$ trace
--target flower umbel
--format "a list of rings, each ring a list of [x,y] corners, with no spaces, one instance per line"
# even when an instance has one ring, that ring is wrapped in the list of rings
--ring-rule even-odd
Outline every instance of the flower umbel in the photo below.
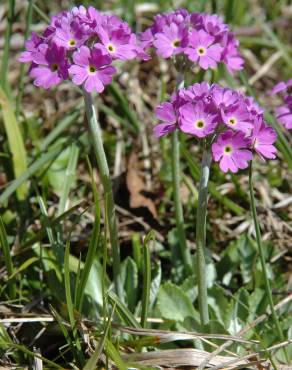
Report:
[[[166,102],[162,104],[157,108],[156,113],[157,118],[163,122],[154,128],[155,135],[159,137],[177,129],[200,140],[204,139],[207,144],[211,146],[213,158],[215,162],[219,162],[220,169],[224,172],[230,171],[235,172],[248,167],[248,163],[253,157],[253,153],[257,153],[261,158],[274,159],[276,156],[276,149],[274,145],[277,135],[274,129],[265,123],[262,109],[255,103],[251,97],[244,96],[243,94],[231,89],[221,87],[217,84],[210,85],[205,82],[201,82],[179,90],[173,95],[170,102]]]
[[[223,62],[231,73],[242,68],[244,63],[238,51],[239,43],[219,16],[205,13],[189,13],[186,9],[181,9],[173,12],[160,14],[155,17],[153,25],[147,29],[140,35],[140,39],[145,48],[149,48],[154,47],[158,55],[167,58],[178,55],[183,56],[190,61],[198,64],[200,68],[205,69],[211,68],[213,69],[217,67],[218,63]]]
[[[87,92],[96,91],[100,93],[104,90],[104,86],[110,83],[116,70],[112,65],[114,60],[128,60],[136,58],[147,59],[142,44],[131,30],[128,24],[117,17],[104,14],[91,7],[87,9],[82,5],[69,11],[64,11],[52,17],[50,24],[44,31],[42,37],[34,33],[26,43],[26,50],[20,55],[19,62],[31,63],[29,75],[34,78],[34,85],[47,89],[71,77],[73,83],[77,85],[83,85]]]

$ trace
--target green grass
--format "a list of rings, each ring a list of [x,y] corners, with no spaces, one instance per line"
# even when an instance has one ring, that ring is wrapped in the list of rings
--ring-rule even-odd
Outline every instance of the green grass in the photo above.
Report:
[[[212,165],[209,186],[206,263],[210,323],[201,334],[198,300],[198,279],[196,270],[190,269],[181,255],[182,249],[174,215],[173,189],[170,152],[172,145],[169,137],[159,141],[153,137],[152,128],[155,123],[154,108],[161,100],[167,100],[175,84],[175,76],[171,68],[165,69],[157,58],[145,63],[136,61],[120,64],[114,81],[102,95],[92,97],[98,109],[105,153],[109,166],[117,209],[120,267],[110,241],[110,231],[107,226],[111,217],[109,193],[103,191],[83,101],[79,91],[66,84],[46,92],[33,86],[27,75],[27,66],[17,61],[23,42],[15,49],[11,33],[21,33],[24,42],[32,29],[43,27],[53,13],[61,10],[60,2],[26,1],[21,4],[7,0],[6,5],[7,16],[0,22],[5,30],[0,57],[0,297],[3,308],[0,323],[0,366],[24,368],[39,360],[45,369],[68,368],[90,370],[98,367],[124,369],[135,366],[145,370],[161,364],[161,358],[147,366],[138,361],[143,357],[151,356],[154,350],[174,350],[192,347],[210,354],[217,348],[217,355],[234,356],[257,355],[275,368],[292,360],[291,327],[291,300],[288,271],[290,234],[287,226],[290,221],[291,209],[288,200],[291,189],[291,134],[277,123],[272,112],[277,99],[268,97],[267,93],[275,83],[291,77],[292,46],[286,29],[277,25],[285,16],[286,0],[260,2],[259,17],[250,2],[200,0],[196,2],[182,1],[179,5],[193,11],[216,11],[227,20],[232,30],[240,31],[241,47],[247,57],[245,71],[231,77],[222,67],[212,74],[202,73],[194,76],[190,70],[186,78],[187,83],[208,78],[237,89],[243,89],[265,108],[267,121],[277,132],[278,159],[269,162],[253,161],[253,175],[252,210],[250,205],[247,169],[234,176],[222,174],[216,164]],[[194,265],[196,212],[198,201],[201,150],[195,141],[181,136],[181,198],[187,249],[190,253],[190,264]],[[84,1],[83,5],[97,5],[126,19],[138,31],[148,26],[154,14],[151,4],[159,11],[173,10],[172,1],[166,0],[145,2],[141,0],[133,2],[121,0],[113,2]],[[251,87],[248,80],[266,60],[277,51],[283,52],[277,64]],[[128,162],[134,152],[138,161],[130,168]],[[138,208],[131,207],[131,200],[141,202]],[[115,294],[117,284],[122,288],[122,295]],[[172,351],[174,368],[177,359]],[[259,202],[255,213],[255,196]],[[190,332],[187,340],[182,332]],[[72,6],[80,2],[70,1]]]

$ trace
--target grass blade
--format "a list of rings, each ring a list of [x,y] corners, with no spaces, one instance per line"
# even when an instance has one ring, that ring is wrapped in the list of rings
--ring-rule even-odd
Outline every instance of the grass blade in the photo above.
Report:
[[[71,292],[70,268],[69,262],[70,252],[70,242],[69,240],[66,244],[65,252],[64,269],[64,275],[65,289],[66,301],[68,312],[69,319],[72,331],[73,336],[77,350],[76,352],[77,356],[76,360],[81,364],[83,364],[85,360],[82,351],[80,341],[78,337],[78,333],[77,329],[76,322],[74,315],[74,309]]]
[[[4,224],[0,215],[0,241],[4,258],[9,281],[8,286],[10,299],[14,299],[16,294],[16,289],[15,282],[12,278],[14,270],[13,264],[11,256],[11,253]]]
[[[22,352],[34,358],[36,357],[42,360],[42,361],[50,366],[50,368],[54,368],[64,370],[64,367],[61,366],[52,361],[51,361],[40,355],[32,351],[28,350],[25,346],[16,344],[9,342],[2,342],[3,345],[8,345],[6,346],[11,347],[17,349]]]
[[[27,169],[27,159],[26,152],[21,132],[13,110],[8,99],[8,98],[3,89],[0,88],[0,104],[2,108],[3,118],[4,125],[8,140],[10,151],[11,152],[15,178],[18,179]],[[26,197],[28,191],[28,187],[27,183],[23,182],[16,190],[17,196],[19,200],[24,200]]]
[[[277,49],[282,52],[283,57],[285,60],[287,64],[287,65],[291,67],[292,63],[292,59],[287,51],[287,47],[283,44],[274,32],[269,26],[268,24],[264,23],[262,23],[261,26],[264,31],[274,43]]]
[[[122,320],[129,326],[139,329],[141,326],[130,311],[128,309],[119,299],[113,292],[109,292],[108,297],[111,304],[114,305],[116,304],[116,309],[117,313]]]
[[[59,138],[62,133],[72,124],[76,122],[80,114],[80,110],[76,110],[71,113],[62,119],[61,121],[57,123],[55,128],[44,138],[40,145],[40,149],[41,151],[45,151],[49,146],[52,143],[58,138]]]
[[[81,275],[80,284],[78,284],[78,289],[76,305],[79,311],[82,312],[82,306],[84,297],[85,289],[87,283],[91,268],[95,258],[96,252],[100,237],[100,208],[99,199],[95,183],[93,176],[92,169],[88,161],[92,182],[92,186],[95,208],[95,220],[92,234],[83,269]]]
[[[2,57],[1,69],[0,74],[0,85],[3,89],[3,90],[7,92],[8,91],[7,80],[8,71],[9,59],[10,45],[10,41],[12,34],[12,30],[14,14],[15,0],[8,0],[8,8],[7,25],[5,35],[4,47]]]
[[[143,256],[143,286],[142,301],[141,322],[141,326],[145,329],[147,322],[148,311],[149,305],[150,290],[151,278],[151,265],[149,245],[151,241],[155,242],[155,235],[153,231],[150,231],[147,235],[144,241]]]
[[[0,205],[4,203],[15,191],[31,177],[37,172],[50,162],[54,160],[61,152],[62,151],[64,146],[60,146],[60,147],[53,149],[50,151],[46,153],[41,154],[40,158],[35,161],[32,165],[28,167],[26,171],[24,172],[7,187],[0,197]]]
[[[58,212],[58,216],[64,213],[66,209],[66,203],[68,199],[71,187],[73,186],[74,182],[77,163],[78,160],[79,150],[78,146],[76,144],[72,144],[70,148],[70,150],[67,169],[64,175],[64,179],[61,196],[59,201]]]
[[[122,359],[119,353],[113,344],[107,339],[106,341],[106,345],[105,350],[107,354],[112,360],[114,362],[116,367],[120,370],[127,370],[128,368]]]
[[[18,276],[18,274],[26,269],[36,262],[40,260],[39,259],[38,257],[32,257],[30,258],[21,264],[21,266],[14,270],[13,274],[9,276],[9,279],[7,280],[11,280],[14,279],[17,274]]]
[[[112,312],[105,325],[104,329],[103,334],[100,339],[96,349],[92,356],[91,357],[87,362],[83,368],[83,370],[92,370],[96,369],[96,363],[97,363],[99,359],[105,344],[108,333],[113,317],[115,310],[115,304],[112,310],[112,311]]]
[[[63,335],[64,335],[65,339],[73,353],[74,358],[77,358],[78,360],[78,354],[76,350],[76,347],[72,341],[71,337],[66,327],[63,322],[62,318],[56,310],[51,306],[50,305],[50,309],[58,324]]]
[[[18,117],[20,112],[20,108],[22,100],[23,93],[24,87],[24,82],[25,64],[21,62],[19,80],[18,93],[16,101],[16,117]],[[26,16],[26,27],[24,35],[24,40],[25,42],[28,38],[32,21],[33,9],[33,0],[28,0],[28,6]]]
[[[110,92],[116,100],[119,106],[124,113],[130,123],[137,134],[140,130],[140,125],[135,113],[134,112],[129,106],[129,104],[125,97],[124,97],[123,93],[118,85],[114,82],[112,82],[108,87],[108,88]]]

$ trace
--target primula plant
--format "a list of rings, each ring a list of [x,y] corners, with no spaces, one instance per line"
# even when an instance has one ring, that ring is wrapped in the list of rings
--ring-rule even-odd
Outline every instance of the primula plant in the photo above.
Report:
[[[42,35],[32,34],[31,38],[25,43],[26,49],[18,59],[22,62],[31,62],[29,74],[34,80],[34,85],[48,89],[69,78],[77,86],[82,86],[88,121],[90,128],[97,161],[104,189],[107,196],[107,203],[108,225],[114,260],[113,266],[116,291],[122,300],[123,295],[120,281],[118,277],[120,270],[120,256],[117,227],[112,187],[107,161],[102,142],[102,136],[94,106],[91,93],[95,91],[99,93],[103,92],[106,85],[110,84],[114,75],[117,71],[113,64],[115,60],[123,61],[138,58],[149,59],[139,44],[136,36],[131,30],[128,24],[114,15],[106,15],[101,13],[92,6],[87,9],[83,6],[78,6],[69,11],[64,11],[52,17],[50,24],[44,31]]]
[[[43,7],[50,15],[53,7],[62,11],[49,18],[38,2],[28,1],[23,47],[15,56],[15,63],[20,69],[17,89],[13,90],[17,74],[8,74],[11,34],[22,25],[12,28],[20,3],[8,0],[7,24],[0,73],[0,121],[4,121],[5,136],[0,132],[0,155],[3,160],[0,170],[0,210],[0,260],[4,262],[0,275],[3,312],[0,324],[0,366],[25,368],[28,357],[34,360],[34,368],[42,368],[42,361],[52,368],[96,369],[99,365],[108,369],[162,368],[261,369],[278,368],[291,359],[291,319],[288,305],[292,300],[284,266],[289,259],[286,236],[290,235],[289,212],[284,211],[290,205],[288,169],[292,166],[292,152],[289,140],[292,127],[292,79],[277,83],[275,71],[266,77],[268,67],[277,69],[275,60],[283,60],[291,68],[291,48],[285,46],[271,28],[286,11],[264,7],[269,23],[263,24],[261,15],[255,28],[254,3],[250,10],[247,2],[222,1],[180,2],[194,11],[183,9],[173,10],[169,1],[136,5],[130,9],[128,2],[120,1],[102,5],[106,12],[89,5],[90,1],[63,11],[55,1]],[[256,187],[264,202],[258,217],[252,176],[259,177]],[[24,108],[25,94],[29,94],[29,103],[41,106],[39,117]],[[57,117],[65,114],[64,119],[53,128],[52,106],[58,107]],[[172,11],[151,15],[157,4]],[[30,27],[34,16],[43,23],[41,27]],[[93,168],[89,158],[93,152],[97,163],[97,172]],[[49,120],[44,119],[42,110],[48,109]],[[113,158],[115,183],[114,187],[111,172]],[[279,250],[272,240],[277,233]],[[258,83],[264,94],[257,96]],[[17,91],[15,110],[12,102]],[[266,186],[275,186],[274,193]]]

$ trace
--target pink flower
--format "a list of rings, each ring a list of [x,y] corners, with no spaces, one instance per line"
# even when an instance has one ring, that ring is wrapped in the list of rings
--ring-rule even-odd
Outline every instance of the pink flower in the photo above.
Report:
[[[229,108],[233,105],[237,103],[239,99],[239,96],[237,92],[228,88],[222,88],[217,85],[213,85],[211,93],[212,93],[213,100],[217,107],[224,110]]]
[[[244,169],[248,167],[248,161],[252,160],[252,152],[248,148],[250,140],[246,138],[242,132],[233,132],[230,130],[219,135],[215,143],[212,144],[212,151],[213,157],[216,162],[219,162],[219,166],[222,171],[226,173],[229,170],[235,174],[239,169]]]
[[[222,42],[225,46],[222,55],[222,60],[231,74],[235,71],[240,70],[243,68],[244,61],[240,55],[238,51],[239,43],[232,33],[226,33],[223,38]]]
[[[88,38],[88,36],[86,33],[84,28],[79,24],[75,22],[70,23],[72,24],[66,25],[66,24],[56,29],[55,35],[53,39],[56,44],[65,48],[69,50],[73,50],[80,47],[82,45],[83,45]]]
[[[187,28],[182,25],[178,26],[176,23],[172,23],[168,26],[164,26],[163,31],[155,35],[155,39],[153,43],[157,50],[157,54],[165,58],[168,58],[172,56],[183,52],[184,48],[188,45],[188,32]]]
[[[69,71],[72,76],[72,81],[77,85],[84,85],[84,87],[87,92],[91,92],[95,89],[100,94],[104,89],[107,84],[111,83],[114,73],[115,75],[116,69],[110,65],[112,60],[109,55],[103,54],[103,50],[96,48],[91,51],[87,46],[81,46],[80,50],[73,53],[73,62],[74,64],[70,67]]]
[[[290,101],[289,100],[288,98],[290,98],[291,102],[289,105],[287,102],[287,105],[281,106],[276,108],[276,117],[279,123],[289,130],[292,129],[292,97],[286,97],[286,102]]]
[[[276,158],[276,154],[277,150],[273,144],[274,144],[277,138],[277,135],[274,129],[265,125],[264,121],[260,119],[255,120],[251,138],[252,142],[252,146],[257,153],[262,157],[269,158],[267,159],[272,159]]]
[[[126,32],[123,28],[118,28],[111,31],[112,32],[107,32],[103,27],[99,27],[98,32],[99,37],[101,42],[104,46],[106,51],[113,59],[128,60],[135,58],[137,55],[137,48],[136,37],[134,34]]]
[[[34,85],[40,87],[47,89],[53,86],[59,84],[63,80],[68,78],[68,71],[69,65],[66,56],[65,49],[54,44],[50,46],[46,44],[42,44],[38,47],[38,51],[32,53],[32,59],[33,63],[32,67],[30,71],[30,75],[34,80]]]
[[[239,102],[238,104],[233,105],[225,110],[222,110],[222,118],[224,122],[228,127],[233,129],[237,131],[241,131],[245,133],[249,133],[253,125],[250,120],[250,115],[246,108],[244,104]]]
[[[197,31],[194,30],[189,37],[189,47],[186,48],[185,53],[189,58],[192,62],[198,62],[201,68],[205,69],[212,68],[214,69],[217,65],[221,58],[222,47],[219,44],[215,43],[215,38],[204,31],[203,30]]]
[[[32,62],[33,60],[32,54],[36,52],[37,51],[39,46],[43,41],[43,39],[34,32],[32,32],[30,39],[28,39],[25,43],[25,48],[26,50],[22,52],[18,60],[21,62],[25,63],[28,62]]]
[[[282,81],[274,86],[270,93],[270,95],[272,95],[280,93],[285,92],[291,87],[292,87],[292,79],[290,79],[286,82]]]
[[[156,115],[157,118],[163,122],[163,123],[159,124],[154,127],[154,135],[158,138],[163,136],[173,131],[177,128],[177,118],[175,110],[173,104],[168,102],[165,102],[158,106],[155,111]]]
[[[218,117],[216,114],[209,112],[203,102],[198,102],[200,103],[194,104],[188,103],[184,105],[179,109],[180,115],[180,129],[184,132],[202,138],[214,132],[216,127],[218,123]]]

